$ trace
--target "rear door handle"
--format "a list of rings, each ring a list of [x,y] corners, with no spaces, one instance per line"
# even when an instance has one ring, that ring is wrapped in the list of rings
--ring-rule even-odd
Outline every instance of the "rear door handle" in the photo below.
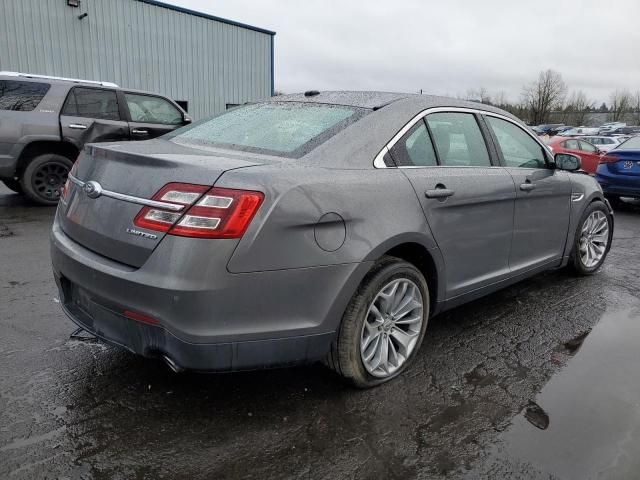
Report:
[[[132,129],[131,132],[132,134],[139,135],[147,135],[148,133],[148,131],[143,129]]]
[[[83,124],[70,124],[69,123],[68,128],[72,129],[76,129],[81,130],[87,129],[87,126]]]
[[[523,191],[531,191],[535,189],[536,187],[536,185],[532,183],[527,181],[526,183],[522,183],[519,188]]]
[[[454,195],[455,191],[450,189],[444,188],[437,188],[435,189],[426,190],[424,195],[428,198],[433,198],[437,199],[442,198],[446,198]]]

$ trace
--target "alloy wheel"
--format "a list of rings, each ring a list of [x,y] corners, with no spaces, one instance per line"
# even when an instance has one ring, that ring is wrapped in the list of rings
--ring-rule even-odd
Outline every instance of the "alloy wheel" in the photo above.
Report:
[[[393,280],[385,285],[377,294],[369,307],[363,326],[360,338],[360,353],[363,364],[368,373],[375,377],[384,378],[393,375],[406,361],[413,351],[420,337],[423,321],[423,296],[417,285],[412,281],[406,278]]]
[[[606,214],[599,210],[594,210],[587,218],[583,224],[581,231],[579,242],[579,252],[581,261],[585,267],[591,268],[599,264],[605,254],[609,239],[609,223]]]

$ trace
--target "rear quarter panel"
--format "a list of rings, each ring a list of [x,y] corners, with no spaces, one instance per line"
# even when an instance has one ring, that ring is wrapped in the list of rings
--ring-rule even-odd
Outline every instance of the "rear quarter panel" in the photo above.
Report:
[[[228,270],[234,273],[309,267],[361,262],[373,260],[390,248],[406,241],[420,243],[428,249],[436,248],[425,218],[412,186],[401,171],[393,169],[344,170],[290,166],[283,164],[226,172],[215,186],[259,190],[265,192],[265,202],[229,261]]]

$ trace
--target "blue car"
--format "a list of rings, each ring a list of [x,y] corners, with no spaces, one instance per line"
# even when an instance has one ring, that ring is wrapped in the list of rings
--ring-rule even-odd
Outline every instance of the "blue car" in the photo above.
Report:
[[[640,135],[629,139],[602,157],[596,171],[595,177],[600,184],[605,194],[611,201],[616,202],[621,196],[628,197],[640,198]]]

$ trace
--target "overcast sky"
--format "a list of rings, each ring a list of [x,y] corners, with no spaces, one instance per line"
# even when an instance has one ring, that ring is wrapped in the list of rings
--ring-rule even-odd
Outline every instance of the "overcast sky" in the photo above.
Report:
[[[275,56],[276,89],[289,93],[311,89],[329,89],[378,90],[443,94],[455,96],[483,86],[493,94],[503,91],[510,100],[518,100],[523,85],[536,78],[540,70],[551,68],[561,73],[570,90],[582,89],[597,102],[608,101],[610,92],[616,89],[640,90],[640,0],[605,1],[601,0],[527,0],[365,0],[163,0],[177,5],[276,31]]]

